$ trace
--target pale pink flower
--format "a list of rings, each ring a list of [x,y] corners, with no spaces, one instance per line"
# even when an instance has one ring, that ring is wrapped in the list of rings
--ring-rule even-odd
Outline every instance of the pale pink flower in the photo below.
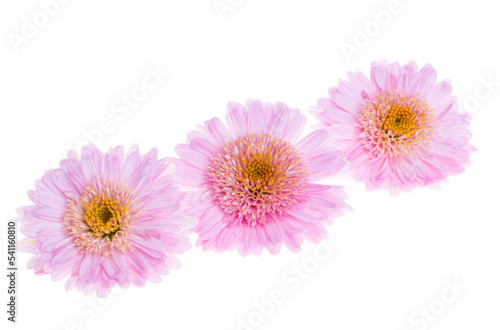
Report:
[[[187,214],[199,218],[199,223],[195,230],[199,237],[196,244],[204,249],[219,252],[236,249],[244,256],[251,253],[259,255],[264,247],[272,254],[278,254],[283,243],[293,252],[299,251],[304,238],[317,243],[328,234],[324,225],[331,223],[333,218],[342,215],[347,205],[343,202],[346,198],[342,187],[318,184],[313,182],[330,177],[341,169],[345,163],[339,158],[339,152],[330,148],[330,135],[324,130],[318,130],[296,143],[307,118],[296,109],[291,109],[282,103],[272,104],[249,100],[245,106],[233,102],[229,102],[226,119],[228,128],[217,118],[207,121],[194,132],[188,133],[188,142],[177,146],[176,151],[181,159],[177,161],[175,172],[180,184],[194,190],[189,203],[185,204]]]
[[[452,96],[452,87],[448,81],[436,82],[436,71],[428,64],[419,70],[415,61],[402,66],[397,63],[372,62],[370,80],[360,72],[348,72],[348,81],[341,80],[338,86],[329,90],[330,97],[318,100],[319,108],[314,113],[336,138],[331,147],[341,150],[343,158],[347,161],[346,172],[353,176],[356,181],[365,182],[368,190],[383,188],[390,190],[393,195],[422,186],[444,181],[447,176],[460,173],[469,162],[470,153],[476,149],[468,143],[471,136],[469,125],[470,115],[459,112],[456,97]]]
[[[179,209],[183,195],[173,180],[172,167],[163,159],[158,160],[156,148],[142,156],[134,145],[125,156],[123,146],[110,149],[105,155],[94,146],[83,147],[81,158],[75,152],[69,152],[68,159],[60,161],[60,168],[47,171],[28,194],[34,205],[22,207],[18,210],[20,215],[21,231],[26,237],[22,249],[35,255],[28,261],[28,268],[33,269],[37,275],[51,274],[54,281],[70,276],[65,285],[68,291],[73,288],[89,293],[95,291],[100,298],[107,295],[116,284],[125,289],[131,284],[139,287],[145,285],[146,281],[161,282],[161,276],[180,266],[180,262],[175,255],[190,249],[189,239],[183,231],[193,224],[184,217],[174,214]]]

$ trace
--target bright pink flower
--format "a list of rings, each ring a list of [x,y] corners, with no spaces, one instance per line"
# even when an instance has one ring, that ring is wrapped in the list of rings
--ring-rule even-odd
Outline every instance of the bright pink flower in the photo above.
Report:
[[[249,100],[245,106],[229,102],[226,119],[229,129],[216,117],[208,121],[196,131],[188,134],[188,143],[176,146],[176,151],[180,158],[176,164],[176,174],[181,185],[196,189],[186,207],[187,213],[200,219],[196,231],[199,236],[197,243],[205,249],[220,252],[236,249],[244,256],[251,253],[259,255],[264,247],[272,254],[279,253],[282,242],[293,252],[299,251],[304,238],[317,243],[328,234],[324,225],[332,222],[334,217],[342,215],[346,206],[344,202],[346,198],[342,187],[317,184],[313,181],[324,179],[338,172],[344,164],[337,151],[330,150],[330,135],[324,130],[318,130],[296,143],[307,118],[296,109],[291,109],[282,103],[272,104]]]
[[[329,89],[330,97],[318,100],[319,108],[315,113],[319,120],[328,127],[337,140],[331,146],[341,150],[342,156],[347,162],[346,168],[356,181],[365,182],[368,190],[382,188],[389,189],[393,195],[419,187],[443,181],[449,175],[461,173],[469,161],[470,153],[476,149],[468,143],[471,136],[469,125],[470,115],[458,112],[456,97],[451,96],[452,88],[448,81],[436,82],[436,72],[429,63],[420,70],[413,61],[401,67],[398,63],[372,62],[370,81],[360,72],[348,72],[349,81],[340,81],[338,87]]]
[[[142,156],[135,145],[125,156],[123,147],[112,148],[105,154],[93,146],[83,147],[81,159],[75,152],[69,152],[68,158],[60,162],[60,168],[48,171],[35,185],[36,190],[29,191],[28,195],[35,205],[19,208],[21,231],[26,237],[22,250],[35,254],[28,262],[28,268],[33,269],[37,275],[52,274],[52,280],[58,280],[70,275],[65,289],[76,288],[87,293],[95,291],[100,298],[107,295],[115,284],[125,289],[131,285],[144,286],[147,280],[154,282],[162,281],[160,275],[167,274],[170,269],[180,268],[180,263],[175,255],[190,249],[189,238],[182,232],[193,224],[183,217],[173,214],[179,209],[183,195],[173,181],[172,168],[164,159],[158,160],[156,148]]]

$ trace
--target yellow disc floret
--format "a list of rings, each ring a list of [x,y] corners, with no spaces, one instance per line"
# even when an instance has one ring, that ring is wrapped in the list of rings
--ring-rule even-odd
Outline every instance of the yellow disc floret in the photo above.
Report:
[[[369,153],[371,159],[387,154],[391,157],[396,157],[408,155],[414,151],[422,148],[433,138],[435,125],[435,121],[434,110],[431,108],[426,99],[418,94],[413,94],[395,90],[385,90],[377,93],[372,96],[365,95],[362,106],[357,116],[361,131],[360,136],[362,144]]]
[[[85,204],[86,211],[84,216],[85,220],[94,233],[95,236],[110,235],[110,239],[118,229],[119,231],[119,221],[122,215],[122,213],[127,212],[128,205],[119,205],[117,200],[114,200],[110,197],[105,198],[104,194],[100,194],[92,200],[89,204]]]
[[[244,225],[256,226],[257,224],[268,223],[273,221],[284,213],[290,206],[298,201],[308,183],[308,169],[301,154],[289,143],[283,140],[264,133],[251,133],[228,142],[222,146],[207,168],[207,174],[212,190],[213,197],[227,214],[238,220]]]
[[[397,105],[392,105],[391,109],[384,123],[383,129],[386,133],[390,131],[396,136],[410,135],[416,132],[418,128],[415,122],[415,115],[410,107],[405,107]]]
[[[127,188],[124,182],[111,180],[102,180],[98,178],[86,184],[78,198],[69,198],[67,205],[67,212],[64,216],[63,221],[64,226],[68,234],[74,236],[74,242],[80,251],[80,253],[96,253],[107,257],[111,256],[114,250],[127,251],[130,245],[129,238],[132,223],[138,210],[131,190]]]
[[[244,176],[242,180],[247,187],[254,187],[254,189],[260,189],[264,187],[273,185],[277,177],[279,177],[280,173],[277,165],[272,163],[272,157],[270,153],[260,153],[251,157],[246,163],[247,163],[246,167],[243,172]],[[248,178],[248,185],[246,182]]]

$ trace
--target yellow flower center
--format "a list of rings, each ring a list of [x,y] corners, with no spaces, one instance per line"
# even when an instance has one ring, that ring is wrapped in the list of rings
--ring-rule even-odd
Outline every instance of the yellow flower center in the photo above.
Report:
[[[243,173],[244,175],[244,179],[248,179],[250,185],[258,189],[262,186],[273,185],[276,176],[280,173],[277,173],[277,165],[272,165],[272,156],[268,153],[264,154],[260,153],[251,157],[248,161]]]
[[[90,203],[84,205],[86,210],[84,216],[85,220],[94,233],[95,236],[99,236],[108,235],[111,240],[112,236],[119,230],[119,221],[123,213],[128,211],[127,209],[128,205],[123,206],[118,204],[118,201],[111,198],[104,198],[104,194],[98,194]]]
[[[412,94],[395,90],[384,90],[370,97],[366,96],[357,118],[363,131],[361,138],[362,144],[369,152],[371,157],[377,157],[387,153],[390,157],[395,157],[407,155],[418,149],[423,148],[433,137],[435,126],[435,121],[434,112],[428,103],[426,99],[417,94]]]
[[[79,198],[69,198],[67,205],[67,212],[64,216],[63,222],[66,232],[75,237],[74,242],[82,254],[96,253],[109,258],[116,249],[126,253],[131,245],[129,238],[132,224],[137,215],[139,208],[135,201],[133,193],[122,181],[108,180],[102,180],[98,177],[86,185]]]
[[[289,207],[300,199],[300,195],[307,186],[308,182],[308,169],[301,154],[289,143],[283,140],[264,133],[253,133],[242,136],[235,140],[229,142],[220,148],[217,156],[212,159],[211,163],[207,168],[207,175],[212,189],[213,197],[232,221],[240,221],[244,226],[249,225],[254,226],[274,221],[285,212]]]
[[[396,136],[408,136],[416,132],[419,129],[415,123],[415,115],[410,107],[405,107],[397,105],[392,105],[391,109],[384,123],[383,128],[386,133],[390,131]]]

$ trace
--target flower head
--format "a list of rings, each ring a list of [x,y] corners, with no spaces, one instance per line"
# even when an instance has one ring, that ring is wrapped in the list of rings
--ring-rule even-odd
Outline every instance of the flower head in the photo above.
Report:
[[[198,217],[200,221],[195,230],[199,236],[197,243],[207,250],[213,249],[218,252],[236,249],[242,254],[258,254],[265,248],[274,255],[278,253],[283,242],[291,251],[299,251],[304,238],[318,243],[327,234],[324,224],[330,223],[334,217],[340,216],[346,207],[344,201],[346,197],[342,187],[316,184],[314,181],[326,178],[338,172],[344,164],[337,151],[329,150],[330,136],[326,130],[317,130],[296,143],[305,123],[305,116],[281,103],[273,104],[250,100],[244,106],[233,102],[229,102],[226,119],[229,129],[216,117],[208,121],[196,131],[188,134],[188,142],[177,146],[176,151],[180,158],[176,163],[176,175],[181,185],[194,190],[186,207],[187,214]]]
[[[35,189],[27,193],[34,205],[19,208],[21,231],[26,237],[22,250],[35,254],[28,263],[28,268],[34,269],[36,274],[52,274],[53,281],[69,276],[66,286],[67,291],[75,287],[87,293],[95,291],[100,298],[109,293],[115,284],[125,288],[131,285],[143,286],[147,280],[157,282],[161,280],[160,276],[181,265],[175,255],[190,248],[189,239],[183,231],[194,224],[175,213],[179,209],[183,195],[177,187],[171,174],[172,168],[164,159],[158,160],[156,148],[142,156],[135,145],[125,156],[123,147],[112,148],[104,154],[92,145],[83,148],[81,158],[75,152],[70,152],[67,159],[60,162],[60,168],[48,171],[35,185]]]
[[[397,63],[389,64],[384,61],[372,63],[370,80],[361,73],[348,72],[349,81],[340,81],[338,87],[329,89],[330,97],[318,100],[319,108],[315,113],[318,118],[337,138],[332,146],[341,150],[342,156],[347,162],[346,170],[358,181],[365,182],[368,189],[386,188],[396,195],[401,191],[409,191],[417,187],[444,181],[447,176],[460,173],[469,162],[469,155],[475,149],[468,142],[471,137],[469,126],[470,115],[458,112],[456,97],[451,96],[452,88],[448,81],[436,82],[436,72],[429,64],[419,70],[414,61],[402,66]]]

